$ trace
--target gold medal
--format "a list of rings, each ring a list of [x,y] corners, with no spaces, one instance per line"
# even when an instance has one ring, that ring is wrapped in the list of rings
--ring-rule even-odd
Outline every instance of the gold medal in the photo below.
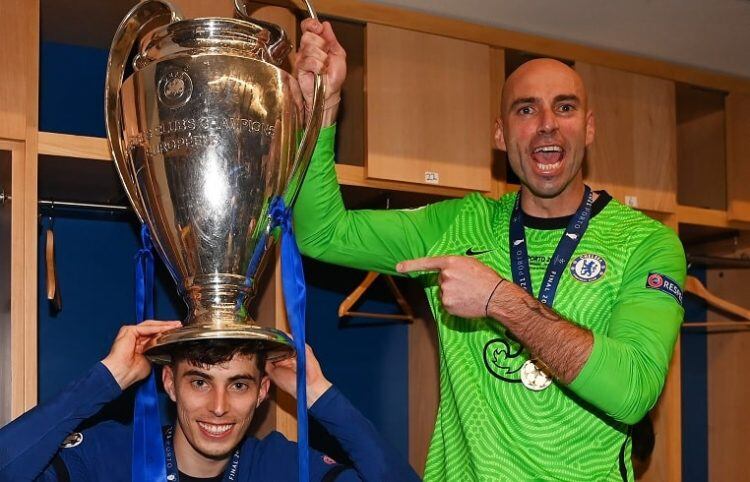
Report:
[[[540,391],[545,389],[551,384],[552,380],[551,376],[537,364],[535,360],[528,359],[523,365],[521,369],[521,380],[523,385],[528,389],[534,391]]]

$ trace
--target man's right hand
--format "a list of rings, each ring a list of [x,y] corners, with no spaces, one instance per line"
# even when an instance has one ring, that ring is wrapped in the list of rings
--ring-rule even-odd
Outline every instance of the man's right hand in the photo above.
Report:
[[[108,356],[101,361],[112,375],[123,390],[135,383],[147,377],[150,372],[151,365],[148,359],[143,354],[146,344],[161,333],[178,328],[182,325],[180,321],[159,321],[149,320],[136,325],[123,326],[119,331]]]
[[[336,107],[340,99],[340,93],[342,85],[346,77],[346,52],[337,40],[330,23],[326,21],[322,23],[309,17],[301,23],[302,36],[296,62],[297,77],[304,99],[306,108],[311,110],[314,87],[314,73],[324,74],[325,95],[326,93],[325,106],[327,117],[335,118]],[[332,122],[324,122],[325,126]]]

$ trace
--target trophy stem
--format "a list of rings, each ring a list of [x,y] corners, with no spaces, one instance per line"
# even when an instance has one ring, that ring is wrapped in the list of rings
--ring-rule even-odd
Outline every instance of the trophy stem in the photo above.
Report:
[[[255,288],[234,284],[224,284],[202,283],[195,284],[186,290],[183,298],[189,308],[187,317],[184,324],[188,326],[196,325],[208,328],[220,328],[227,325],[246,324],[252,325],[254,323],[248,312],[249,301],[255,296]]]

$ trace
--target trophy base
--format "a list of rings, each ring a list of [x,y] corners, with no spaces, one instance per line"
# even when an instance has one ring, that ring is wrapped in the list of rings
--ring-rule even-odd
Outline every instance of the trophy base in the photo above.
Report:
[[[233,323],[220,326],[190,325],[163,333],[150,342],[145,348],[145,356],[155,363],[168,365],[171,361],[170,348],[176,344],[189,341],[232,340],[242,340],[258,342],[260,351],[266,352],[266,359],[270,361],[280,360],[294,356],[295,352],[293,342],[283,331],[247,324]]]

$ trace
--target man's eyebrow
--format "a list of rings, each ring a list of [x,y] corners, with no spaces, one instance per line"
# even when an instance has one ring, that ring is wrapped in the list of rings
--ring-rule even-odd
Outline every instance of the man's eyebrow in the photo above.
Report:
[[[249,373],[243,373],[245,374],[240,374],[233,376],[228,379],[231,383],[232,382],[239,380],[247,380],[256,381],[256,377]]]
[[[190,369],[183,374],[183,376],[199,376],[203,378],[209,379],[213,379],[213,377],[207,373],[196,369]]]
[[[209,380],[213,380],[215,378],[208,373],[195,369],[190,369],[183,374],[183,376],[198,376]],[[241,373],[228,378],[228,382],[233,382],[239,380],[247,380],[256,381],[256,377],[249,373]]]
[[[554,102],[557,103],[567,101],[572,101],[578,103],[580,103],[580,99],[577,95],[573,94],[563,94],[559,95],[554,98]]]
[[[510,106],[511,109],[513,109],[520,105],[525,104],[532,104],[538,102],[538,98],[534,97],[522,97],[524,98],[519,98],[514,100]]]

